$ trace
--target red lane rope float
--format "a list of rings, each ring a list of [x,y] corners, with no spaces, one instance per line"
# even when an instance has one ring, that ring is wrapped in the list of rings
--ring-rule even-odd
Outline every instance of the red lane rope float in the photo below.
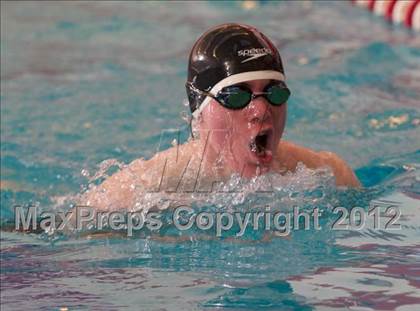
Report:
[[[416,0],[411,6],[408,10],[408,13],[404,22],[406,26],[414,29],[420,31],[420,0]]]
[[[407,27],[415,30],[420,31],[420,0],[351,0],[353,4],[358,6],[363,7],[371,11],[376,15],[382,16],[388,21],[394,24],[402,24]]]
[[[385,19],[391,22],[393,22],[393,18],[394,14],[393,13],[395,8],[398,1],[396,0],[391,0],[389,5],[387,7],[385,13]]]
[[[369,0],[368,7],[369,10],[372,11],[373,11],[375,2],[375,0]]]

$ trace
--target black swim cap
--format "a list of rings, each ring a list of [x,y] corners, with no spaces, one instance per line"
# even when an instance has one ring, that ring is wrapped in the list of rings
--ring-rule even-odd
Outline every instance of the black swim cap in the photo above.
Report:
[[[211,99],[193,89],[209,92],[216,94],[224,87],[242,82],[260,79],[267,79],[283,81],[285,80],[282,62],[278,51],[272,42],[264,35],[253,27],[247,25],[232,23],[220,25],[210,29],[199,38],[192,48],[189,59],[188,72],[188,78],[186,86],[191,112],[195,114],[199,113]]]

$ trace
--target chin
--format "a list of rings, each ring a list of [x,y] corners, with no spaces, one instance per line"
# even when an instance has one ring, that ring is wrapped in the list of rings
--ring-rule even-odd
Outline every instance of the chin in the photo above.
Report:
[[[261,164],[257,162],[250,162],[248,163],[243,164],[242,169],[241,171],[236,173],[240,173],[242,177],[247,178],[252,178],[269,172],[272,166],[267,163],[263,164]]]

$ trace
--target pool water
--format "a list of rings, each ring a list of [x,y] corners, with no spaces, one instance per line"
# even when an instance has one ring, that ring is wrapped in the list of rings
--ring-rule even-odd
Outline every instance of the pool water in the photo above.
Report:
[[[2,34],[1,39],[1,292],[2,310],[263,310],[420,310],[420,35],[392,26],[345,2],[198,2],[123,2],[1,3]],[[127,163],[139,157],[150,158],[157,150],[170,146],[171,136],[160,135],[164,129],[180,129],[184,142],[188,134],[186,98],[184,87],[189,49],[200,34],[211,26],[226,22],[240,22],[255,25],[274,40],[282,55],[288,82],[293,94],[288,104],[288,120],[284,138],[318,150],[328,150],[338,153],[352,166],[364,186],[362,190],[337,189],[328,171],[311,171],[302,166],[294,175],[274,176],[274,193],[257,193],[256,188],[267,186],[267,180],[243,181],[233,178],[231,182],[245,182],[245,192],[199,198],[192,203],[197,210],[211,211],[226,210],[240,212],[268,204],[279,210],[288,210],[297,205],[305,209],[317,206],[323,211],[322,230],[296,230],[286,237],[265,238],[264,230],[246,233],[243,237],[233,238],[234,232],[226,232],[222,238],[214,238],[214,232],[185,231],[182,238],[169,239],[176,233],[162,229],[155,238],[139,233],[130,239],[116,235],[84,235],[26,234],[13,232],[9,226],[14,220],[13,206],[37,205],[43,212],[69,208],[67,201],[88,186],[89,178],[99,171],[101,161],[115,159],[114,163]],[[337,217],[331,210],[336,206],[369,208],[373,203],[397,205],[401,212],[400,230],[375,230],[370,226],[358,231],[332,231],[331,224]]]

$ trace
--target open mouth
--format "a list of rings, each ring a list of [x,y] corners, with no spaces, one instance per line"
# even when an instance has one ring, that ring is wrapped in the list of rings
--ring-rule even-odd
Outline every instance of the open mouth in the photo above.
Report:
[[[272,157],[271,142],[272,135],[272,131],[270,128],[269,130],[265,130],[258,133],[251,141],[249,145],[251,151],[256,155],[258,159],[264,161],[262,162],[267,162],[271,161]]]

